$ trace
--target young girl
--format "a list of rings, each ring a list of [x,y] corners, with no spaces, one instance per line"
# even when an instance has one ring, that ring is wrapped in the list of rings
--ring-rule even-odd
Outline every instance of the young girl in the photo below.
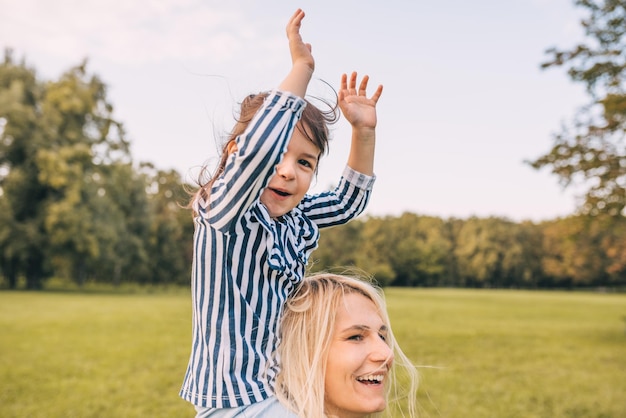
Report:
[[[369,99],[365,94],[369,78],[365,77],[356,90],[356,72],[348,79],[344,73],[338,94],[339,106],[352,127],[352,142],[347,166],[337,188],[333,191],[309,197],[306,193],[316,172],[320,155],[325,151],[328,138],[327,117],[303,99],[314,70],[311,46],[301,41],[300,28],[304,13],[298,9],[286,26],[293,66],[278,88],[268,93],[250,96],[243,101],[240,117],[224,150],[222,163],[210,181],[199,189],[192,202],[195,226],[192,274],[193,338],[190,359],[180,395],[196,406],[199,417],[232,416],[271,397],[278,365],[273,355],[276,349],[278,326],[284,302],[303,277],[308,258],[317,245],[320,228],[343,224],[361,213],[366,206],[374,180],[373,167],[377,102],[382,92],[381,85]]]

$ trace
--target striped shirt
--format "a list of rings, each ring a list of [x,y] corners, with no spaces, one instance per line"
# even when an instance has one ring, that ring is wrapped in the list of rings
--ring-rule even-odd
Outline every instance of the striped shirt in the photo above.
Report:
[[[364,211],[375,178],[356,172],[347,166],[336,190],[315,195],[306,195],[299,205],[287,214],[275,219],[271,217],[259,198],[283,155],[306,103],[302,98],[274,90],[267,98],[245,131],[237,140],[237,151],[230,156],[223,174],[213,185],[208,201],[200,199],[193,204],[195,210],[194,257],[192,269],[192,296],[193,320],[191,356],[180,394],[183,399],[202,407],[229,408],[259,402],[272,395],[272,384],[278,368],[273,355],[276,349],[278,328],[284,302],[294,288],[303,278],[308,257],[317,246],[320,228],[346,223]]]

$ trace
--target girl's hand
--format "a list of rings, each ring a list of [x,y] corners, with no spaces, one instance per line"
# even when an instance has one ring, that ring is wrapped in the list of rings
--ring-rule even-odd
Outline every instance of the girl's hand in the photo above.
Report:
[[[304,43],[300,34],[301,23],[306,14],[299,8],[290,19],[286,29],[287,36],[289,40],[289,45],[293,66],[300,64],[306,65],[310,69],[311,73],[314,71],[315,65],[314,59],[311,53],[311,45],[307,43]]]
[[[383,86],[379,85],[373,95],[368,99],[366,95],[366,91],[369,79],[367,75],[362,78],[358,91],[356,88],[357,73],[353,72],[350,77],[349,84],[346,73],[342,75],[340,89],[338,95],[340,109],[352,127],[358,129],[362,128],[367,129],[375,129],[377,122],[376,109],[376,105],[382,93]]]

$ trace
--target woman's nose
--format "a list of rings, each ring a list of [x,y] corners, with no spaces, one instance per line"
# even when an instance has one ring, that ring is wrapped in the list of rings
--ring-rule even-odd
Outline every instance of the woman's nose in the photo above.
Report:
[[[388,346],[386,342],[381,339],[377,339],[374,343],[371,351],[370,356],[373,361],[379,362],[383,362],[389,366],[391,366],[394,356],[392,348]]]

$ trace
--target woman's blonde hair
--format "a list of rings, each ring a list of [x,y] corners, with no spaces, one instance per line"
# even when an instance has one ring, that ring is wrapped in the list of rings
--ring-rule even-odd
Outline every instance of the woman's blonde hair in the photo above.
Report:
[[[362,279],[349,276],[326,273],[319,273],[305,278],[291,297],[287,300],[282,318],[280,336],[281,340],[278,346],[278,356],[281,366],[276,379],[276,395],[279,400],[302,418],[317,418],[326,417],[324,405],[326,365],[337,312],[346,294],[358,293],[364,296],[375,304],[384,323],[389,329],[387,341],[394,354],[394,360],[387,385],[387,400],[398,395],[398,388],[396,371],[399,366],[405,368],[409,378],[407,407],[410,417],[415,416],[417,383],[417,370],[399,347],[393,335],[382,290],[374,285]],[[387,414],[383,413],[370,415],[377,416],[390,415],[390,408],[386,408]]]

